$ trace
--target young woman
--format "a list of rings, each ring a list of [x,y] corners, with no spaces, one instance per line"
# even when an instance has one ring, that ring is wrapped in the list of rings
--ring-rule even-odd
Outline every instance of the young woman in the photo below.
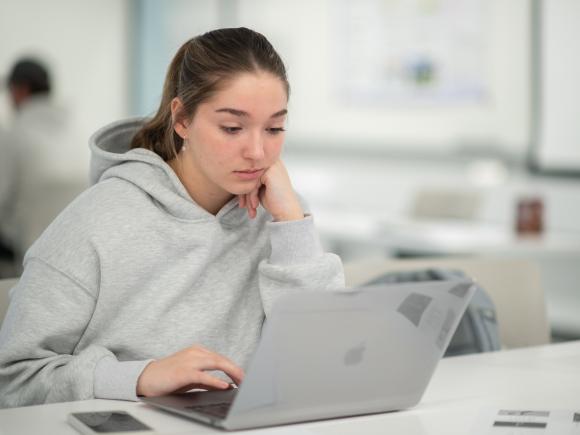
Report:
[[[179,49],[169,68],[159,109],[153,119],[118,122],[99,131],[92,137],[91,187],[62,212],[25,256],[25,272],[12,292],[11,304],[0,333],[0,406],[14,406],[95,398],[136,400],[138,395],[152,396],[185,391],[193,388],[224,389],[243,381],[243,370],[256,346],[263,322],[277,296],[300,289],[329,290],[345,286],[340,258],[322,252],[312,219],[295,193],[280,157],[283,142],[289,87],[283,62],[265,37],[253,31],[241,28],[216,30],[191,39]]]

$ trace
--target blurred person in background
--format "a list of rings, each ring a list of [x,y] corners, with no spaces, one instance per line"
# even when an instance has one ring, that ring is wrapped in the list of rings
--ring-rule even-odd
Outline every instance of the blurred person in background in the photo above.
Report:
[[[17,199],[16,184],[15,158],[6,134],[1,128],[0,131],[0,279],[13,276],[15,272],[14,262],[15,258],[13,246],[7,235],[4,234],[4,226],[12,216],[12,212],[14,209],[14,201]]]
[[[71,198],[63,193],[55,181],[63,177],[61,169],[66,158],[62,149],[66,140],[70,140],[70,116],[66,110],[52,101],[52,86],[51,75],[47,67],[41,61],[31,58],[22,58],[13,65],[6,80],[6,85],[14,116],[2,142],[1,148],[2,170],[0,192],[0,235],[6,254],[14,257],[14,274],[20,273],[20,263],[24,253]]]
[[[8,78],[8,86],[12,103],[16,111],[28,111],[30,106],[43,101],[50,96],[51,87],[50,76],[46,67],[38,61],[33,59],[21,59],[13,67]]]

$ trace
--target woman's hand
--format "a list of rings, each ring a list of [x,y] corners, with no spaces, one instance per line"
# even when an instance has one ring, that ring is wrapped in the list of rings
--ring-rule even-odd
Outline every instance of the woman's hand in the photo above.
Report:
[[[230,388],[230,384],[207,373],[206,370],[219,370],[227,374],[238,386],[242,381],[245,373],[230,360],[223,356],[205,349],[200,346],[192,346],[168,357],[149,363],[139,377],[137,385],[137,395],[144,396],[159,396],[174,393],[183,393],[193,389],[222,390]]]
[[[272,215],[275,221],[280,221],[299,220],[304,218],[304,213],[297,197],[292,187],[291,182],[286,169],[280,158],[264,172],[255,188],[250,192],[239,196],[239,206],[248,210],[248,214],[250,218],[255,218],[257,214],[256,210],[260,204]]]

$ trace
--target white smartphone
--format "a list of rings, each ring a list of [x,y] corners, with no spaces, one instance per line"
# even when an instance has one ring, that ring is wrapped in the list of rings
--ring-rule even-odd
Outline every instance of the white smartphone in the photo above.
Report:
[[[99,412],[92,412],[72,413],[68,415],[67,422],[83,435],[96,435],[100,434],[113,435],[152,435],[155,433],[151,428],[124,411],[101,411]]]

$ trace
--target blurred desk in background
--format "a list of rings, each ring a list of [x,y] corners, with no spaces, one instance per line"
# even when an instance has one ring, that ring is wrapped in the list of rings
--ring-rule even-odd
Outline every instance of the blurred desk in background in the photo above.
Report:
[[[320,209],[316,214],[316,222],[322,237],[330,243],[341,244],[357,243],[377,247],[384,251],[388,256],[401,257],[418,257],[434,255],[528,255],[555,253],[569,253],[573,255],[580,254],[580,232],[576,233],[549,231],[539,235],[518,235],[511,229],[498,224],[489,224],[481,222],[457,221],[420,221],[409,219],[391,219],[378,215],[369,215]]]

